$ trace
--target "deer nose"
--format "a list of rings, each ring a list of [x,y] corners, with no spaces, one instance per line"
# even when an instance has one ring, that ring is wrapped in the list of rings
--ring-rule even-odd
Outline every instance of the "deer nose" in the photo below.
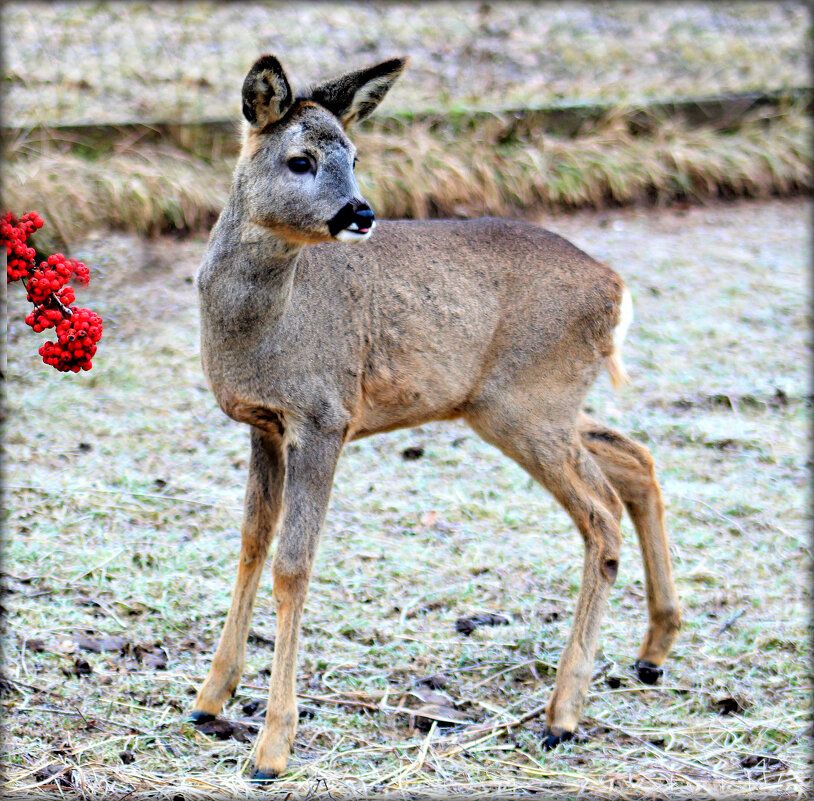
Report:
[[[331,235],[344,241],[352,241],[361,237],[367,238],[375,224],[375,214],[365,200],[355,199],[345,204],[327,224]]]
[[[352,221],[357,223],[359,231],[361,231],[369,229],[375,221],[375,216],[373,210],[365,203],[355,210],[353,214]]]

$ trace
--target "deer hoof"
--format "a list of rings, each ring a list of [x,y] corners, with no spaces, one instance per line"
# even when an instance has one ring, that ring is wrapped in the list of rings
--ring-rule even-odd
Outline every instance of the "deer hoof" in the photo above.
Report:
[[[651,685],[656,684],[663,674],[663,669],[647,661],[638,660],[633,664],[639,680],[643,683]]]
[[[544,733],[544,738],[542,742],[542,746],[544,750],[551,750],[561,743],[572,739],[574,735],[573,732],[563,730],[556,734],[552,729],[547,729]]]
[[[257,784],[267,784],[278,778],[277,773],[272,771],[268,772],[256,768],[250,778],[250,782]]]
[[[200,710],[193,710],[189,715],[187,719],[188,722],[198,726],[216,719],[216,715]]]

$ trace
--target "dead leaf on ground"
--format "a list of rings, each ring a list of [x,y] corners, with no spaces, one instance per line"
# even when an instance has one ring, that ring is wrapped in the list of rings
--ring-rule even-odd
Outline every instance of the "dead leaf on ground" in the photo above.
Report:
[[[138,600],[120,600],[116,599],[113,603],[120,615],[125,615],[129,617],[133,617],[154,612],[153,608],[146,604]]]
[[[442,689],[448,685],[448,678],[443,674],[435,674],[430,676],[417,679],[415,683],[419,686],[425,686],[434,689]]]
[[[773,780],[779,778],[779,775],[787,771],[789,766],[786,763],[779,759],[770,755],[760,754],[750,754],[739,757],[739,764],[747,778],[754,780]]]
[[[34,777],[37,782],[48,782],[42,786],[42,789],[52,789],[57,790],[61,788],[66,789],[73,789],[72,774],[72,769],[68,766],[57,764],[50,764],[34,772]]]
[[[420,705],[411,715],[411,720],[414,720],[414,727],[422,731],[429,731],[434,721],[440,729],[457,725],[473,723],[472,719],[463,713],[447,705],[429,703]]]
[[[455,701],[446,694],[427,689],[409,690],[406,699],[407,707],[410,711],[410,725],[422,731],[428,731],[431,727],[434,720],[440,728],[473,722],[468,716],[457,709]]]
[[[88,675],[93,672],[93,668],[88,661],[81,657],[75,657],[72,670],[73,674],[77,676]]]
[[[167,656],[162,652],[158,652],[154,653],[148,653],[143,655],[142,664],[146,667],[157,670],[165,670],[167,667]]]
[[[463,617],[459,617],[456,621],[455,626],[456,631],[468,636],[479,626],[489,626],[510,625],[510,620],[506,617],[491,613]]]
[[[242,704],[241,709],[244,715],[251,717],[265,710],[266,704],[264,700],[254,698]]]
[[[48,747],[51,753],[58,756],[66,756],[70,757],[74,755],[73,748],[69,741],[61,737],[57,737],[48,744]]]
[[[439,692],[429,689],[408,690],[407,697],[407,701],[408,705],[416,706],[417,703],[422,703],[455,706],[455,702],[448,694]]]
[[[737,699],[733,697],[725,697],[714,702],[713,706],[717,707],[718,714],[724,716],[734,714],[739,714],[744,711],[744,705]]]
[[[177,648],[181,651],[204,653],[208,652],[210,649],[199,640],[190,638],[179,641]]]
[[[75,638],[77,646],[81,649],[95,653],[108,652],[123,652],[127,650],[130,644],[126,638],[121,636],[103,636],[99,637],[79,636]]]
[[[409,446],[411,447],[404,448],[401,453],[402,457],[405,461],[412,461],[420,459],[424,454],[424,448],[421,446]]]
[[[212,736],[220,740],[234,739],[240,742],[251,742],[259,730],[254,726],[250,726],[236,721],[235,722],[220,718],[216,718],[196,726],[197,730],[205,735]]]
[[[254,630],[249,630],[248,641],[258,644],[268,646],[273,650],[276,642],[274,635],[268,636],[261,634]]]
[[[150,646],[146,645],[137,645],[133,648],[133,652],[138,662],[144,667],[159,670],[164,670],[167,666],[167,655],[164,649],[158,643]]]

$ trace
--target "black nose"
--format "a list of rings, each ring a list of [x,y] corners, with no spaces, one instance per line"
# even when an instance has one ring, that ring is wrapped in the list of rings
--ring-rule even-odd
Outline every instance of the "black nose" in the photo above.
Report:
[[[328,222],[328,226],[331,236],[335,236],[340,231],[348,228],[354,226],[353,230],[364,232],[371,228],[376,219],[373,211],[365,201],[358,200],[354,200],[345,204],[333,218]]]
[[[375,216],[373,211],[366,203],[354,211],[352,222],[356,222],[360,230],[366,230],[370,228],[375,220]]]

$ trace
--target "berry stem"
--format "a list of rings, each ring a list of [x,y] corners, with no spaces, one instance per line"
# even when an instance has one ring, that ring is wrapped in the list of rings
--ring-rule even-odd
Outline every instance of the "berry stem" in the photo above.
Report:
[[[70,319],[74,313],[61,302],[54,292],[51,292],[42,305],[48,305],[59,310],[65,319]],[[28,285],[23,279],[22,282],[28,292]]]

